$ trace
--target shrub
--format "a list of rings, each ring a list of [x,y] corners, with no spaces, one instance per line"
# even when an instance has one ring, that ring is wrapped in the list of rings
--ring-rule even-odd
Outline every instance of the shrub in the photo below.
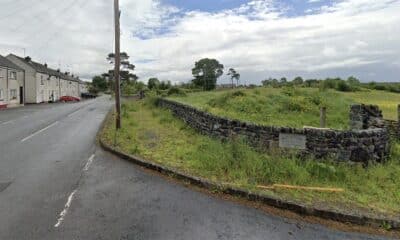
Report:
[[[172,95],[179,96],[186,96],[186,95],[185,91],[177,87],[173,87],[169,89],[167,93],[168,96],[174,96]]]
[[[382,85],[377,85],[373,88],[375,88],[375,90],[387,90],[386,86]]]
[[[342,80],[341,80],[339,81],[338,82],[336,88],[336,90],[344,92],[349,92],[353,90],[351,88],[346,81]]]

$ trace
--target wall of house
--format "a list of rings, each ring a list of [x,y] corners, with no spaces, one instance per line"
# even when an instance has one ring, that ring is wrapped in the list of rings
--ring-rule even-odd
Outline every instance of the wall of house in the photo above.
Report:
[[[79,90],[79,82],[75,81],[68,80],[64,79],[61,79],[61,96],[69,96],[80,97]]]
[[[9,107],[18,106],[20,105],[20,97],[21,99],[20,92],[20,87],[23,87],[24,76],[24,72],[19,71],[13,71],[16,72],[16,79],[13,79],[9,78],[8,92],[9,106]],[[12,71],[14,70],[9,70],[9,72]],[[13,95],[12,93],[13,91]]]
[[[21,68],[24,69],[25,87],[25,103],[37,103],[37,90],[36,85],[37,87],[36,80],[36,71],[30,66],[24,62],[17,58],[12,55],[8,55],[7,58],[8,59]]]
[[[37,91],[36,96],[36,103],[38,103],[47,102],[49,98],[48,93],[47,84],[47,80],[49,77],[49,75],[42,73],[37,72],[36,75],[36,87]]]
[[[88,87],[86,83],[79,83],[79,86],[80,94],[84,93],[88,93],[89,91],[88,92]]]
[[[300,129],[284,127],[268,126],[257,125],[236,120],[232,120],[216,116],[199,110],[187,105],[164,99],[158,99],[158,105],[171,110],[174,115],[184,121],[190,126],[204,134],[224,139],[230,138],[236,135],[242,136],[254,147],[268,150],[272,148],[296,149],[303,153],[310,154],[317,158],[324,158],[328,157],[341,161],[361,162],[366,163],[371,160],[380,162],[385,160],[389,154],[390,150],[389,134],[385,128],[380,128],[360,130],[341,131],[328,129],[308,128]]]
[[[0,98],[0,105],[7,104],[8,104],[7,97],[7,69],[5,68],[0,67],[0,89],[1,93]]]
[[[24,72],[6,68],[0,67],[0,89],[1,93],[0,100],[0,104],[2,105],[6,104],[8,108],[9,107],[12,107],[21,105],[20,102],[20,87],[23,86],[24,78]],[[11,80],[10,76],[10,72],[15,72],[16,74],[16,78]]]

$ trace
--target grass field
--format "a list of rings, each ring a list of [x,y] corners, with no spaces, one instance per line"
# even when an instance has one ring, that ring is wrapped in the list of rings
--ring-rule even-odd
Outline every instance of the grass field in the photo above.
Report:
[[[373,90],[367,90],[351,93],[338,92],[333,90],[321,91],[319,89],[307,88],[258,88],[254,89],[248,89],[221,91],[203,92],[194,93],[183,96],[170,97],[170,99],[197,107],[198,108],[220,116],[266,125],[287,126],[300,128],[304,126],[319,127],[319,110],[321,106],[327,107],[327,127],[338,129],[344,129],[348,128],[349,116],[349,108],[352,103],[356,103],[377,104],[383,111],[384,117],[388,119],[397,119],[397,106],[400,102],[400,94],[386,92]]]
[[[352,166],[330,162],[305,161],[297,159],[290,155],[268,154],[256,152],[240,139],[230,142],[224,142],[198,134],[172,115],[169,111],[155,107],[150,99],[145,102],[127,102],[123,104],[123,128],[117,134],[113,127],[113,119],[109,119],[104,130],[100,136],[104,141],[127,153],[141,156],[152,161],[187,172],[191,174],[245,188],[265,194],[298,201],[304,203],[334,208],[356,209],[360,208],[388,214],[400,214],[400,145],[394,145],[392,159],[384,164],[373,165],[365,169],[357,165]],[[269,185],[274,183],[324,187],[340,187],[345,189],[345,193],[321,193],[304,191],[286,190],[272,191],[258,189],[256,185]],[[196,94],[195,102],[205,101],[203,97],[211,93]],[[258,95],[250,90],[245,93]],[[225,94],[217,92],[219,96]],[[330,93],[333,97],[336,93]],[[260,91],[260,95],[265,94]]]

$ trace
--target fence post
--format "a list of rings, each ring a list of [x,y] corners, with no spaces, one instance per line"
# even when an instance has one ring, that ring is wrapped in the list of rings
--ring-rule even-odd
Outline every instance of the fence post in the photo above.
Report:
[[[326,107],[321,107],[320,110],[320,127],[322,128],[326,128]]]
[[[397,130],[396,134],[396,138],[399,139],[400,139],[400,104],[398,104],[397,107],[397,115],[398,113],[397,120],[397,127],[396,131]]]

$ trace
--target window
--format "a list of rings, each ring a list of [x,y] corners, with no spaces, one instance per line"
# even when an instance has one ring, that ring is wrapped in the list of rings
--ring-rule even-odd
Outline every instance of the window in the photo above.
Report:
[[[44,78],[42,74],[41,77],[41,85],[44,85]]]
[[[10,99],[13,100],[17,99],[17,90],[15,89],[11,89],[10,92]]]
[[[0,100],[3,100],[3,89],[0,89]]]
[[[3,70],[1,68],[0,71],[0,78],[3,78],[3,72],[2,74]]]
[[[10,74],[9,78],[12,80],[16,80],[17,78],[17,73],[15,71],[11,71]]]

